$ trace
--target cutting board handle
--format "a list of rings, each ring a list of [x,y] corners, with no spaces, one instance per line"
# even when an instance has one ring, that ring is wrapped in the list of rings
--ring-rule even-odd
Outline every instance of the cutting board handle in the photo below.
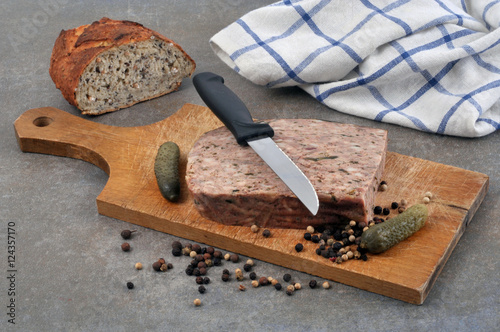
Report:
[[[113,127],[97,123],[77,117],[59,109],[51,107],[43,107],[31,109],[22,114],[14,123],[16,135],[20,148],[24,152],[33,152],[74,158],[84,160],[102,168],[109,176],[110,168],[106,159],[106,151],[99,148],[99,144],[104,138],[102,133]]]

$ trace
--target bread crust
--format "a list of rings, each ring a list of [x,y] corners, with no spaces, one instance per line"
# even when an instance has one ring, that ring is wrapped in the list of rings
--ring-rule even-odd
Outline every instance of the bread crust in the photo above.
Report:
[[[189,76],[193,75],[196,65],[193,59],[184,51],[180,45],[160,34],[146,27],[139,23],[125,20],[114,20],[104,17],[103,18],[88,25],[84,25],[70,30],[62,30],[55,42],[51,56],[49,72],[52,79],[65,98],[68,102],[81,110],[86,114],[79,106],[75,94],[77,88],[79,84],[79,80],[85,69],[99,54],[112,48],[126,44],[139,42],[154,38],[160,39],[171,44],[180,50],[183,54],[193,65]],[[101,111],[96,114],[100,114],[116,110],[117,108]],[[166,93],[164,93],[142,100],[141,101],[157,97]],[[121,107],[122,108],[128,107],[140,101]]]

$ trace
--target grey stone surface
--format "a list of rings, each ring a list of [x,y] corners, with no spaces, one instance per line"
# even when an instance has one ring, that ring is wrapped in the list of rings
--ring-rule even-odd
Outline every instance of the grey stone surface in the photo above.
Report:
[[[297,88],[271,90],[251,84],[222,63],[211,51],[208,42],[211,36],[249,11],[272,1],[116,1],[95,1],[42,0],[38,1],[3,1],[0,5],[0,77],[1,115],[0,132],[0,330],[15,329],[22,331],[120,331],[143,330],[178,331],[182,330],[299,331],[355,330],[366,331],[493,331],[499,327],[499,253],[500,132],[476,140],[438,136],[342,114],[325,107]],[[12,124],[24,111],[35,107],[52,106],[78,116],[79,112],[65,101],[50,79],[48,69],[52,46],[61,29],[66,29],[89,23],[104,16],[137,21],[175,40],[197,61],[197,72],[212,71],[219,73],[246,103],[256,118],[317,118],[388,129],[390,139],[388,150],[487,174],[490,178],[489,192],[449,259],[424,304],[417,306],[334,282],[331,289],[303,290],[292,296],[262,288],[239,292],[235,282],[227,284],[220,282],[220,270],[209,274],[212,279],[206,294],[200,295],[192,278],[183,273],[189,259],[172,257],[169,244],[178,238],[97,214],[95,199],[109,179],[103,170],[80,160],[20,152]],[[134,126],[150,124],[171,115],[185,103],[204,104],[188,79],[178,92],[116,112],[88,119],[101,123],[118,126]],[[15,299],[15,327],[8,323],[9,287],[7,234],[9,224],[15,223],[15,256],[16,260]],[[256,270],[261,275],[281,276],[290,272],[296,280],[306,284],[312,276],[256,260]],[[125,255],[121,250],[121,230],[132,227],[138,230],[132,241],[133,250]],[[153,273],[148,264],[162,256],[174,264],[174,269],[164,274]],[[125,282],[131,280],[137,285],[133,291],[126,290]],[[147,267],[137,272],[133,267],[138,260]],[[203,306],[193,307],[194,298],[202,298]]]

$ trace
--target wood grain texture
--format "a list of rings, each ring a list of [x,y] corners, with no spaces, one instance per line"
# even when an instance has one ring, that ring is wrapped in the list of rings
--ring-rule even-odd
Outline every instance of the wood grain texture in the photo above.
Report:
[[[269,262],[415,304],[422,304],[443,267],[488,190],[488,176],[483,174],[395,153],[388,151],[384,176],[389,185],[388,191],[377,193],[376,204],[387,207],[392,202],[405,198],[410,205],[421,202],[425,192],[430,191],[434,196],[429,206],[430,216],[425,226],[412,237],[381,254],[370,256],[367,262],[355,260],[337,264],[315,254],[316,245],[303,239],[304,230],[284,229],[273,229],[271,238],[265,238],[259,233],[252,233],[248,227],[227,226],[202,218],[198,213],[188,192],[185,181],[181,182],[181,196],[178,202],[172,203],[162,197],[157,186],[154,173],[154,160],[160,145],[167,141],[175,141],[181,149],[180,176],[184,178],[187,155],[197,138],[205,132],[222,125],[208,108],[187,103],[182,109],[165,120],[147,126],[123,128],[98,124],[50,107],[28,110],[15,121],[14,126],[21,151],[50,154],[81,159],[94,164],[109,174],[109,180],[97,199],[98,212],[104,215]],[[300,242],[304,244],[304,251],[296,253],[293,246]]]

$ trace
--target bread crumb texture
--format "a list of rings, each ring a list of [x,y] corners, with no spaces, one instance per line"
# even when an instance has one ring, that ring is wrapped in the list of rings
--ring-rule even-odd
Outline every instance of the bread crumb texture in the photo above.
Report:
[[[113,111],[178,90],[184,78],[191,76],[195,69],[195,63],[177,43],[137,23],[128,21],[117,21],[104,18],[99,21],[70,30],[62,31],[55,44],[52,55],[50,73],[53,80],[69,103],[77,107],[85,114],[95,115]]]

